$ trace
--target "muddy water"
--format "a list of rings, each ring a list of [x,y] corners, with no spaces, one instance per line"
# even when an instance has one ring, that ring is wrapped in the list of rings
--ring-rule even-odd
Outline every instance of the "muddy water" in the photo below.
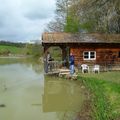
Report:
[[[75,120],[76,117],[81,108],[81,106],[83,102],[83,97],[80,86],[78,81],[73,81],[63,80],[55,77],[45,76],[44,76],[42,64],[37,64],[33,62],[19,62],[14,60],[14,62],[7,64],[7,62],[0,64],[0,105],[5,105],[2,107],[0,107],[0,120]]]

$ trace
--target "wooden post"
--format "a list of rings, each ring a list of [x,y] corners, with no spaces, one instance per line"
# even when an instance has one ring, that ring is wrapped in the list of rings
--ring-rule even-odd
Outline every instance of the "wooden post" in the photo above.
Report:
[[[68,60],[67,56],[68,58],[67,52],[67,48],[68,47],[64,46],[59,47],[62,49],[62,61],[64,62],[63,65],[63,66],[67,66]]]

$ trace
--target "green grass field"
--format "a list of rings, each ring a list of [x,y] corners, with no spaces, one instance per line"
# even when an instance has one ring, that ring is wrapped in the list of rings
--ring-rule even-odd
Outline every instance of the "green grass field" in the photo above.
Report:
[[[105,73],[96,74],[90,73],[92,74],[80,74],[78,79],[80,80],[90,93],[91,100],[92,112],[92,120],[120,120],[120,72],[103,72]]]
[[[0,45],[0,55],[3,56],[8,56],[9,54],[16,55],[30,55],[35,57],[39,57],[42,56],[43,50],[41,45],[31,44],[27,44],[21,47],[18,47],[14,45]]]
[[[13,46],[1,45],[0,46],[0,52],[1,54],[5,54],[6,52],[6,55],[8,51],[9,52],[12,54],[22,54],[23,52],[23,48]]]

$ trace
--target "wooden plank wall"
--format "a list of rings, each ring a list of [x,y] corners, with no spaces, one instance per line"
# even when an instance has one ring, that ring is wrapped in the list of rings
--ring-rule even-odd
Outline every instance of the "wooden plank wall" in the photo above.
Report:
[[[70,52],[72,52],[75,58],[75,63],[76,65],[85,63],[88,64],[113,64],[114,61],[114,64],[118,62],[119,62],[120,65],[120,55],[119,57],[120,48],[91,48],[93,47],[89,48],[87,48],[83,47],[85,48],[79,47],[72,47],[71,49],[70,47]],[[83,60],[83,52],[86,51],[96,51],[96,60]]]

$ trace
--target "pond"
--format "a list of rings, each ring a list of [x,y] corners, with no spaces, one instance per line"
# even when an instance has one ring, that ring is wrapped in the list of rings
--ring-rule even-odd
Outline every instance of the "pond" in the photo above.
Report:
[[[0,120],[75,120],[78,113],[81,109],[82,104],[84,99],[84,97],[82,93],[81,88],[78,81],[71,81],[50,76],[44,76],[43,68],[43,64],[39,63],[34,60],[14,59],[2,59],[4,58],[0,59]]]

